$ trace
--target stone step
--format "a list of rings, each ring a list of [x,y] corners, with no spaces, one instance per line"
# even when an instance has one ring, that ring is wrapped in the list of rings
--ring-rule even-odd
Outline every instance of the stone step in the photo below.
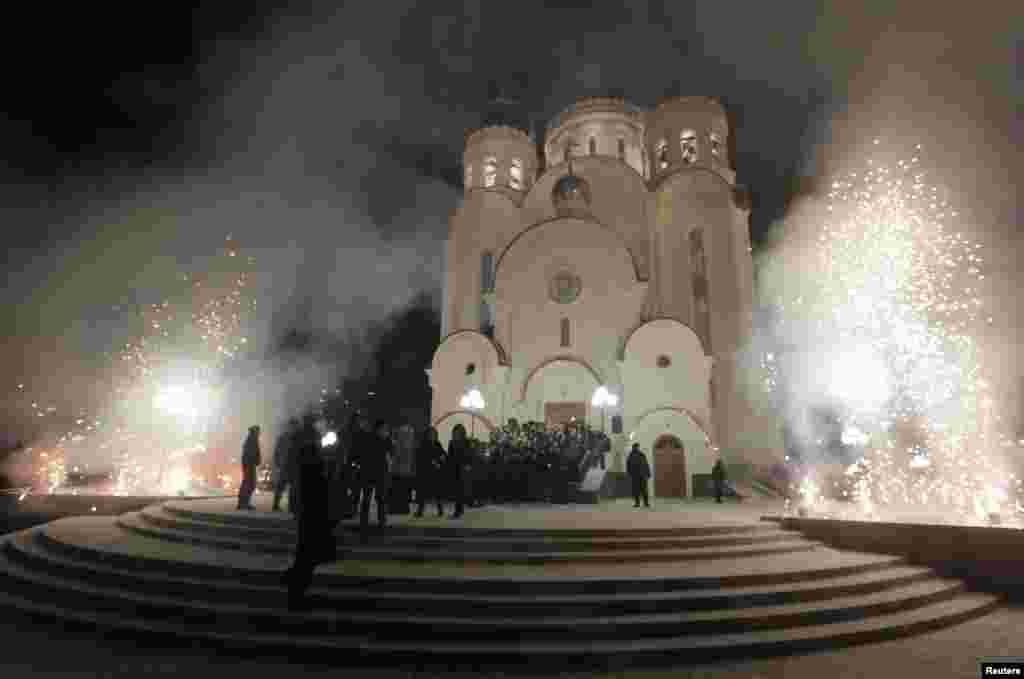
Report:
[[[624,573],[622,564],[599,562],[554,563],[542,565],[433,562],[429,564],[351,559],[322,566],[313,578],[317,585],[345,590],[533,596],[552,594],[586,594],[601,595],[779,585],[878,572],[905,563],[902,558],[885,555],[852,553],[823,548],[815,552],[813,562],[803,552],[753,556],[730,561],[697,561],[666,563],[631,563]],[[129,570],[224,581],[244,581],[251,584],[276,583],[282,570],[291,562],[287,555],[255,555],[167,541],[127,532],[107,517],[77,517],[56,521],[36,529],[37,537],[47,549],[72,558]]]
[[[929,569],[909,566],[895,567],[862,574],[768,587],[739,587],[710,590],[659,591],[642,593],[582,594],[529,596],[460,594],[424,592],[341,590],[317,586],[311,590],[311,599],[316,607],[362,611],[442,611],[446,613],[487,617],[508,617],[534,615],[625,615],[740,608],[817,601],[833,598],[872,594],[891,588],[913,584],[935,576]],[[159,575],[143,571],[130,571],[70,557],[49,549],[36,531],[11,537],[6,543],[8,558],[31,571],[106,586],[121,587],[142,593],[154,592],[186,599],[206,599],[224,603],[261,601],[280,597],[280,586],[247,584],[244,580],[229,581]]]
[[[284,592],[252,604],[229,604],[176,598],[161,594],[142,594],[119,587],[103,587],[94,583],[37,572],[10,559],[6,550],[0,564],[8,591],[36,601],[58,601],[81,609],[137,615],[156,620],[174,620],[187,625],[216,625],[224,630],[276,631],[284,627],[294,634],[348,634],[371,631],[377,639],[462,639],[485,640],[514,637],[521,639],[620,639],[746,632],[755,629],[784,628],[817,624],[827,624],[904,611],[950,598],[963,591],[961,582],[937,578],[897,587],[879,593],[814,602],[734,610],[690,611],[643,615],[518,617],[512,618],[440,615],[414,609],[391,613],[318,610],[307,613],[293,613],[283,610]]]
[[[566,663],[570,666],[615,659],[616,663],[663,662],[690,659],[704,661],[750,655],[788,653],[896,638],[962,622],[989,612],[1001,603],[999,598],[989,595],[965,594],[908,610],[851,621],[782,629],[748,631],[728,634],[674,636],[647,638],[532,640],[491,638],[485,642],[478,639],[423,639],[401,640],[382,639],[372,632],[353,635],[332,633],[316,635],[296,634],[284,624],[277,632],[261,632],[247,626],[239,630],[226,628],[215,619],[206,621],[144,616],[148,609],[112,610],[73,607],[54,603],[62,598],[36,599],[31,596],[36,590],[12,592],[0,591],[0,604],[32,615],[129,632],[135,639],[146,633],[163,642],[169,637],[210,642],[217,648],[256,651],[282,650],[300,652],[304,660],[351,662],[354,654],[362,658],[375,657],[390,663],[411,659],[511,664]]]
[[[388,530],[428,536],[543,538],[552,536],[585,539],[608,538],[646,538],[711,536],[726,533],[756,533],[764,531],[779,531],[778,527],[755,522],[740,523],[732,522],[653,527],[634,521],[627,528],[509,528],[477,527],[460,522],[454,524],[447,520],[443,525],[431,525],[432,518],[429,513],[424,519],[412,519],[405,517],[393,517]],[[295,519],[287,512],[241,511],[226,509],[229,505],[221,501],[219,509],[200,509],[196,507],[210,507],[211,503],[170,501],[158,505],[164,512],[185,518],[210,523],[218,523],[284,530],[294,530]],[[356,518],[340,522],[342,530],[353,530],[359,527]],[[471,511],[466,519],[472,521]]]
[[[369,530],[376,544],[400,545],[405,548],[434,549],[453,549],[461,551],[476,551],[537,552],[585,550],[641,549],[650,550],[748,544],[804,539],[799,532],[779,530],[764,530],[689,536],[638,537],[625,532],[618,536],[587,537],[573,534],[568,536],[546,534],[525,536],[505,535],[491,530],[476,536],[472,530],[448,535],[406,530],[402,527],[389,526],[383,529],[373,525]],[[190,518],[169,510],[164,506],[145,508],[139,516],[154,525],[170,529],[260,540],[296,542],[295,526],[256,526],[255,522],[243,524],[196,518],[196,512]],[[345,525],[340,527],[336,534],[346,539],[358,539],[360,532],[359,526]]]
[[[523,551],[493,552],[450,548],[444,551],[422,551],[409,546],[341,543],[337,546],[339,556],[418,562],[436,560],[459,562],[484,561],[494,563],[542,563],[566,561],[615,562],[644,561],[674,561],[733,558],[755,555],[816,550],[820,544],[799,537],[759,545],[727,545],[719,547],[706,547],[656,550],[624,549],[608,552],[553,550],[548,552],[527,552]],[[156,524],[151,516],[142,511],[118,516],[118,526],[141,534],[173,541],[207,545],[219,548],[254,553],[288,554],[294,550],[294,546],[286,542],[248,539],[219,535],[213,532],[184,530]]]

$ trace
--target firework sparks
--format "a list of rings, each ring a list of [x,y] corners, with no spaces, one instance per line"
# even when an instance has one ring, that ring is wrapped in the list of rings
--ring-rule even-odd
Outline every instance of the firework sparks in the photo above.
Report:
[[[139,313],[141,329],[136,339],[121,344],[110,356],[110,370],[113,386],[102,416],[77,408],[70,415],[36,397],[31,403],[31,412],[37,418],[48,418],[65,431],[23,452],[32,468],[34,492],[66,493],[72,480],[89,484],[91,493],[192,495],[195,486],[206,486],[206,477],[195,470],[207,454],[207,436],[218,410],[225,366],[242,352],[248,341],[242,332],[244,319],[255,303],[248,297],[248,272],[238,270],[239,260],[252,262],[238,256],[238,247],[229,239],[221,255],[230,264],[199,278],[192,275],[181,276],[188,284],[177,299],[146,306]],[[209,474],[226,490],[233,482],[228,475]],[[31,390],[23,381],[16,386],[20,394]]]
[[[918,146],[912,157],[887,164],[870,158],[865,168],[834,180],[827,197],[828,203],[812,249],[796,266],[800,285],[777,291],[773,302],[781,312],[777,330],[781,336],[815,338],[797,349],[806,371],[815,375],[814,391],[840,414],[844,444],[863,446],[865,458],[849,472],[855,478],[849,495],[870,515],[877,509],[927,508],[961,520],[980,520],[1014,504],[1021,486],[1004,487],[1008,473],[998,452],[1005,442],[976,335],[992,319],[979,296],[984,276],[979,244],[970,242],[956,226],[959,215],[938,187],[929,183]],[[774,354],[762,358],[766,390],[780,389],[779,365]],[[806,505],[818,501],[819,488],[807,479],[799,489]]]

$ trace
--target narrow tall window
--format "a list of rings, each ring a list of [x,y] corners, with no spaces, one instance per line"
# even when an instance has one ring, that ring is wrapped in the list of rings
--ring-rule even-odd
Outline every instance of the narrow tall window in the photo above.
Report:
[[[472,187],[473,179],[473,168],[472,164],[466,165],[465,172],[464,187],[468,189]]]
[[[510,168],[510,173],[509,186],[514,189],[518,190],[522,190],[523,186],[522,175],[523,177],[522,162],[520,159],[513,159]]]
[[[493,310],[490,304],[487,300],[481,300],[480,332],[485,335],[493,338],[494,328]]]
[[[497,159],[494,157],[487,157],[484,162],[484,187],[492,187],[496,184],[497,174]]]
[[[683,162],[687,164],[691,164],[697,161],[698,157],[697,140],[697,136],[694,130],[688,129],[682,131],[680,135],[680,143]]]
[[[722,143],[721,138],[716,132],[711,132],[709,135],[709,139],[710,151],[713,158],[718,159],[721,157],[722,149]]]
[[[593,137],[589,137],[589,153],[594,156],[597,152],[596,139]]]
[[[668,145],[666,140],[663,139],[658,141],[655,147],[655,157],[658,169],[665,169],[669,167],[668,152]]]
[[[493,253],[489,251],[485,251],[481,256],[481,285],[483,293],[493,292],[494,288],[494,257]]]
[[[710,317],[708,297],[708,277],[706,267],[706,258],[702,230],[696,229],[690,232],[690,258],[693,275],[692,282],[694,306],[694,329],[700,338],[706,351],[710,351]]]
[[[625,159],[625,140],[620,137],[617,141],[617,150],[619,159]]]
[[[571,342],[570,331],[570,322],[568,318],[562,318],[560,325],[561,347],[569,347]]]

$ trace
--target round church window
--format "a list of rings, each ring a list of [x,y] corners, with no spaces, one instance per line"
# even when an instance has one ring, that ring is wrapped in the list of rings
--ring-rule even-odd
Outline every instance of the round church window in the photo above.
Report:
[[[554,276],[550,284],[550,295],[552,300],[561,304],[568,304],[574,302],[578,297],[581,290],[581,280],[579,276],[567,271],[562,271]]]
[[[666,355],[659,355],[657,358],[657,366],[660,368],[668,368],[671,364],[671,359]]]

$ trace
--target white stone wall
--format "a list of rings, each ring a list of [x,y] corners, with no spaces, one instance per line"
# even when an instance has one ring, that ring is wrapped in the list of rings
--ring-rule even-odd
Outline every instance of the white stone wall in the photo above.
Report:
[[[546,401],[590,401],[594,389],[602,383],[620,396],[621,406],[607,415],[622,413],[626,431],[614,448],[628,447],[630,433],[654,465],[652,445],[659,435],[672,432],[684,442],[687,458],[687,488],[692,493],[692,474],[710,472],[711,460],[704,434],[723,450],[727,462],[771,462],[782,456],[778,426],[751,410],[736,385],[736,355],[748,342],[753,290],[747,208],[736,205],[726,114],[716,101],[705,96],[670,99],[645,115],[609,100],[587,100],[561,116],[544,141],[548,168],[535,177],[535,151],[525,134],[506,128],[488,128],[470,135],[463,160],[475,170],[465,196],[451,220],[444,290],[444,335],[430,371],[434,419],[445,443],[455,422],[472,423],[468,414],[458,412],[458,400],[470,386],[481,390],[487,404],[475,426],[482,436],[482,421],[499,425],[510,418],[543,420]],[[695,334],[689,236],[694,228],[702,229],[708,275],[711,343],[704,347]],[[563,154],[571,140],[580,143],[571,167],[589,188],[590,202],[560,217],[552,201],[552,188],[569,170]],[[481,257],[486,251],[495,254],[495,344],[480,334]],[[579,276],[583,286],[576,301],[561,305],[550,298],[550,281],[562,269]],[[679,132],[693,129],[698,147],[697,162],[684,164]],[[524,159],[524,190],[509,189],[507,170],[509,158]],[[481,187],[481,161],[491,156],[500,159],[495,187]],[[665,138],[670,168],[655,168],[654,146]],[[561,319],[570,321],[570,346],[561,346]],[[627,159],[616,157],[619,134],[628,141]],[[711,153],[710,134],[722,142],[718,156]],[[710,402],[709,379],[716,380],[714,410]],[[590,424],[600,426],[599,412],[589,408]],[[465,366],[472,361],[478,369],[467,378]],[[596,153],[589,153],[589,136],[596,138]],[[669,366],[657,366],[661,355],[669,358]]]

